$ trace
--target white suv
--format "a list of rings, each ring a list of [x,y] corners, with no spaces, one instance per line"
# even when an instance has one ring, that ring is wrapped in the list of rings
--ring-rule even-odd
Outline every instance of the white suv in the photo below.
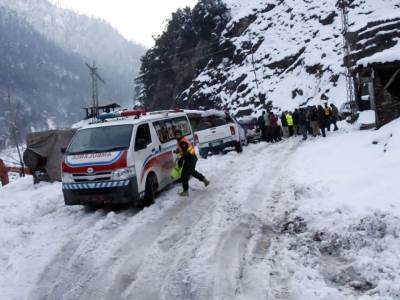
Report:
[[[187,112],[194,132],[194,140],[199,149],[199,153],[202,158],[207,158],[210,152],[214,154],[218,153],[230,147],[234,148],[239,153],[243,151],[242,145],[247,145],[247,141],[243,127],[229,114],[221,111],[213,110],[209,110],[207,111],[197,111]]]

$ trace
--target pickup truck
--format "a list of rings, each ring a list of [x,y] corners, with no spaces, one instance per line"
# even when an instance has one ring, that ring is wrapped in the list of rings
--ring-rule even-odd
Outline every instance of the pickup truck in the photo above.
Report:
[[[239,153],[243,151],[242,145],[247,145],[247,140],[245,135],[245,131],[239,123],[231,116],[227,113],[215,110],[211,110],[207,111],[201,111],[189,113],[188,114],[194,133],[194,140],[199,150],[200,156],[205,159],[208,157],[209,153],[216,154],[223,151],[227,148],[234,148]]]

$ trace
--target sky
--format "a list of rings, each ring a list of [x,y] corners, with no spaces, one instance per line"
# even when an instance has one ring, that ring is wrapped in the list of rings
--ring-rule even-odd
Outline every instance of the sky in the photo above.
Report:
[[[165,20],[169,19],[172,13],[178,9],[187,6],[193,7],[197,0],[50,0],[51,2],[63,7],[72,9],[78,12],[93,16],[100,17],[106,20],[124,36],[129,40],[141,43],[150,48],[154,43],[152,36],[160,34],[163,30],[165,26]]]

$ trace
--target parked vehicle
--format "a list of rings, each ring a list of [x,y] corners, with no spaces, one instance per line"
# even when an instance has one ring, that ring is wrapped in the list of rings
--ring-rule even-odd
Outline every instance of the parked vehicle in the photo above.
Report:
[[[244,128],[245,132],[245,135],[248,142],[258,142],[262,139],[262,134],[261,130],[258,126],[257,118],[248,116],[250,117],[244,117],[239,121],[240,125]]]
[[[245,131],[241,125],[231,116],[227,113],[215,110],[208,110],[210,111],[194,112],[188,113],[194,132],[194,139],[195,143],[198,147],[200,156],[206,159],[210,152],[214,154],[221,152],[227,148],[232,147],[239,153],[243,151],[242,146],[247,144],[247,140],[245,135]]]
[[[174,152],[176,148],[175,129],[180,129],[189,140],[193,141],[192,130],[187,115],[182,112],[171,112],[145,113],[141,111],[129,111],[120,113],[121,118],[111,119],[112,115],[102,116],[103,122],[86,126],[77,131],[65,152],[62,167],[63,194],[66,205],[133,204],[137,206],[149,205],[153,203],[157,193],[173,182],[170,174],[175,165],[176,156]]]

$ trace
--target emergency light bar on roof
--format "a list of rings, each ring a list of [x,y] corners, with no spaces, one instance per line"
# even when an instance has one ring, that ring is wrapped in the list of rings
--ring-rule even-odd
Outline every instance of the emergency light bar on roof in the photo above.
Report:
[[[127,117],[139,117],[143,115],[146,115],[146,112],[143,110],[129,110],[125,111],[120,111],[108,113],[101,114],[95,117],[100,121],[104,121],[107,119],[111,119]]]
[[[104,121],[108,119],[114,119],[121,118],[134,117],[138,118],[142,116],[149,115],[165,114],[168,115],[168,113],[173,113],[182,112],[184,111],[179,109],[173,110],[166,110],[162,111],[146,112],[141,109],[137,110],[132,110],[120,111],[108,113],[101,114],[97,116],[96,115],[96,119],[100,121]]]

